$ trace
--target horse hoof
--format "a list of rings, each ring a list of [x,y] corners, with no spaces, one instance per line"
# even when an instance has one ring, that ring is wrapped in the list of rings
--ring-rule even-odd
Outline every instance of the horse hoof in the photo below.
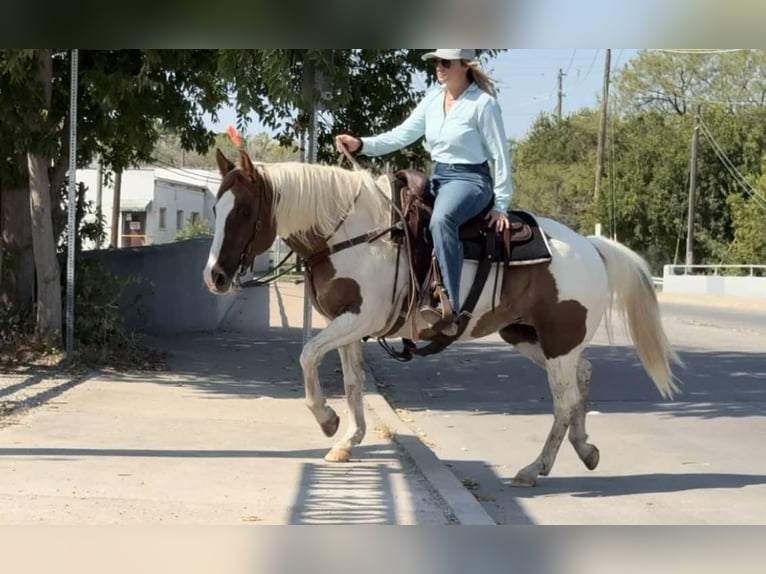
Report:
[[[323,432],[328,438],[334,436],[338,429],[340,420],[337,414],[333,412],[331,417],[326,421],[320,425]]]
[[[534,487],[536,483],[536,477],[532,477],[521,473],[518,473],[514,478],[510,484],[514,487],[527,488]]]
[[[348,462],[351,457],[351,449],[346,447],[333,447],[324,458],[326,461],[339,463],[340,462]]]
[[[600,454],[598,448],[592,445],[592,449],[589,455],[583,459],[583,461],[588,470],[594,470],[598,466],[600,459]]]

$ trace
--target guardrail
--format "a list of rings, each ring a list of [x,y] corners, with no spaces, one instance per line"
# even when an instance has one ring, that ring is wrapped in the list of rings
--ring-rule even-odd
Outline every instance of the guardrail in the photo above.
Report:
[[[703,295],[726,296],[766,299],[766,264],[746,264],[742,265],[665,265],[663,269],[662,286],[663,292],[693,295]]]
[[[723,273],[720,271],[731,270],[738,270],[747,271],[747,276],[756,277],[766,276],[766,264],[747,264],[743,265],[729,264],[710,264],[706,265],[664,265],[664,276],[671,275],[703,275],[726,276],[744,276],[739,273]]]

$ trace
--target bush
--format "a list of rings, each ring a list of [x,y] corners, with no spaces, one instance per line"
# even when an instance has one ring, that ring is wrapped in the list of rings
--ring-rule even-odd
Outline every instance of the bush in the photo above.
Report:
[[[203,219],[193,219],[181,230],[174,236],[174,241],[178,241],[200,237],[210,237],[214,235],[214,230],[208,221]]]

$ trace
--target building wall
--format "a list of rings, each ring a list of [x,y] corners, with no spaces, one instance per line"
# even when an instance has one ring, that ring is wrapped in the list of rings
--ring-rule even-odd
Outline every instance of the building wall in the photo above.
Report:
[[[208,220],[212,224],[212,213],[208,217],[206,196],[209,194],[206,188],[196,188],[156,178],[154,182],[154,198],[148,210],[147,223],[148,244],[159,244],[172,242],[177,233],[183,229],[191,220],[192,214],[196,214],[199,218]],[[165,208],[165,228],[161,226],[161,212]],[[180,223],[177,219],[180,214]]]
[[[172,242],[178,230],[176,225],[177,211],[183,211],[183,227],[189,222],[192,213],[197,213],[212,224],[214,220],[212,208],[215,202],[215,195],[221,178],[214,170],[186,170],[158,168],[126,169],[122,177],[121,200],[122,211],[125,212],[127,206],[146,206],[146,240],[148,245]],[[100,205],[105,216],[107,239],[104,247],[112,244],[111,225],[114,190],[113,184],[114,174],[110,174],[110,182],[102,186]],[[77,170],[77,181],[87,185],[86,200],[92,202],[95,207],[98,203],[98,171],[94,168]],[[160,208],[166,209],[166,225],[164,229],[160,229]],[[122,221],[120,221],[117,245],[121,245],[122,233]],[[94,249],[95,245],[86,244],[85,249]]]

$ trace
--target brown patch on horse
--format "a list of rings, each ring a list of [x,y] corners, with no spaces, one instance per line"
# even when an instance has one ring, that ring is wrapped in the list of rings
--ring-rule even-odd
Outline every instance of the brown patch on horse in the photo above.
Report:
[[[335,278],[337,271],[328,257],[312,266],[310,277],[310,294],[315,307],[326,318],[333,319],[347,312],[360,314],[363,300],[360,286],[355,280],[348,278]],[[311,255],[327,247],[327,242],[319,235],[311,232],[300,237],[290,236],[285,241],[292,250],[303,258],[307,258]]]
[[[533,326],[525,324],[518,323],[509,325],[499,331],[499,335],[508,343],[515,346],[521,343],[525,343],[534,344],[538,343],[537,332]]]
[[[558,301],[559,295],[557,286],[548,264],[512,267],[506,273],[501,299],[497,309],[481,317],[471,331],[471,336],[477,339],[497,331],[508,343],[515,344],[520,342],[539,343],[546,358],[550,359],[565,355],[580,344],[585,339],[586,331],[587,310],[580,302],[573,300]]]

